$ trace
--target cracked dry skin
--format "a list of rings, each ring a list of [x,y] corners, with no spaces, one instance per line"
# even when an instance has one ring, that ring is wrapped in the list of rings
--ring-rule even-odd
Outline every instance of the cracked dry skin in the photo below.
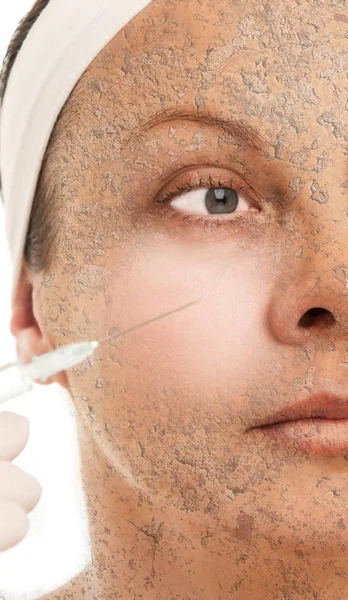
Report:
[[[83,477],[95,563],[68,584],[44,598],[52,600],[304,600],[348,599],[348,452],[312,454],[293,444],[278,444],[263,430],[250,427],[317,389],[347,391],[348,273],[347,127],[348,121],[347,81],[348,7],[347,0],[306,1],[156,0],[133,19],[97,56],[74,92],[75,117],[65,122],[51,154],[61,183],[58,209],[61,221],[55,265],[50,277],[34,282],[34,308],[44,334],[57,346],[81,339],[99,339],[196,299],[201,303],[98,348],[92,358],[66,373],[64,382],[76,405]],[[230,213],[208,212],[204,203],[209,189],[234,190],[239,203]],[[220,125],[203,122],[207,113],[251,124],[259,135],[244,135],[244,144]],[[139,134],[140,126],[163,110],[183,112],[184,118],[174,117]],[[188,184],[197,188],[180,196],[178,189]],[[156,202],[171,191],[174,197],[166,204]]]

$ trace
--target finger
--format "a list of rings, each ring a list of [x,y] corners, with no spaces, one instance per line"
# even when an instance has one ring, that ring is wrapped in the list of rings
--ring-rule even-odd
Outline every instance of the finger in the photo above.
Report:
[[[30,423],[27,418],[8,411],[0,412],[0,459],[11,461],[15,458],[22,452],[28,441],[30,429]]]
[[[9,502],[0,502],[0,551],[7,550],[22,541],[27,534],[30,526],[30,521],[22,508],[17,504]]]
[[[27,473],[17,466],[12,463],[5,461],[0,461],[0,501],[14,502],[20,505],[26,513],[30,512],[37,504],[42,494],[42,488],[38,481],[31,475]]]

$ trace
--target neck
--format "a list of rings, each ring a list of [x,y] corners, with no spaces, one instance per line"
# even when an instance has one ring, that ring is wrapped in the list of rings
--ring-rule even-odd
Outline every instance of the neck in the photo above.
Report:
[[[139,595],[149,600],[158,598],[158,592],[166,590],[166,598],[181,596],[186,598],[188,589],[199,591],[199,577],[196,583],[190,581],[190,566],[198,560],[200,554],[203,561],[204,545],[200,542],[210,517],[199,513],[185,512],[174,506],[168,506],[165,498],[152,497],[134,480],[132,475],[121,464],[119,469],[112,466],[105,455],[105,447],[101,450],[96,438],[92,439],[89,427],[79,420],[79,439],[80,443],[84,490],[86,501],[90,535],[94,558],[93,565],[84,572],[84,581],[90,585],[91,595],[83,597],[87,600],[91,600],[96,597],[114,597],[116,588],[122,597],[131,600]],[[210,569],[213,582],[215,565],[207,563],[205,568]],[[116,460],[113,454],[113,465]],[[200,524],[203,518],[205,525]]]

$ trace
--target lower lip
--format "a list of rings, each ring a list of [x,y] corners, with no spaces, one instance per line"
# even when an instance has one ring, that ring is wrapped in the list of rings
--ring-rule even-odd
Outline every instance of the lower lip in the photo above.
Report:
[[[293,449],[301,451],[302,453],[320,455],[320,454],[341,455],[348,454],[348,418],[340,419],[311,418],[292,421],[288,421],[256,429],[275,442],[285,447],[289,450]]]

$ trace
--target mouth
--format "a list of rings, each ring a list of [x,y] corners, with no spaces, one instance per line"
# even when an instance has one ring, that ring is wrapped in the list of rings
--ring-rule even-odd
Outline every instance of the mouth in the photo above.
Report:
[[[249,430],[254,430],[256,435],[261,436],[284,447],[288,450],[294,449],[307,454],[348,454],[348,396],[338,396],[325,391],[321,391],[304,400],[296,402],[284,408],[275,414],[252,426]]]

